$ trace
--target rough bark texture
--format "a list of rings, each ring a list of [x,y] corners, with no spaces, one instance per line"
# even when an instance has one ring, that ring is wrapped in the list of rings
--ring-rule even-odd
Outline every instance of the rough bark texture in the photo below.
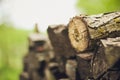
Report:
[[[103,42],[104,47],[105,55],[107,59],[109,67],[112,67],[120,58],[120,37],[116,37],[118,38],[109,38],[106,40],[101,40],[102,44]]]
[[[77,67],[79,76],[78,74],[79,77],[80,75],[80,80],[88,80],[92,75],[92,69],[91,71],[92,67],[91,60],[93,59],[87,59],[80,57],[82,56],[78,54],[77,57]]]
[[[94,59],[93,60],[93,67],[92,65],[93,72],[93,76],[95,79],[99,79],[103,80],[100,78],[105,78],[105,76],[107,80],[116,80],[120,79],[117,77],[120,77],[120,38],[110,38],[102,40],[101,39],[101,44],[102,44],[99,48],[96,54]]]
[[[79,52],[85,51],[90,45],[91,47],[91,39],[94,40],[109,37],[107,36],[113,37],[120,36],[120,12],[110,12],[112,13],[107,13],[96,15],[89,16],[83,15],[77,16],[72,18],[72,19],[69,23],[68,31],[69,33],[69,38],[73,47]]]
[[[94,79],[98,78],[98,76],[102,75],[108,68],[108,66],[105,54],[103,46],[101,47],[100,47],[94,55],[94,57],[93,57],[91,62],[92,64],[92,69],[91,67],[93,76]],[[101,45],[101,44],[100,43],[100,45]]]
[[[98,48],[96,48],[96,51],[90,52],[84,52],[84,54],[78,54],[77,56],[77,60],[78,66],[77,64],[78,71],[80,78],[80,80],[86,80],[90,79],[101,80],[119,80],[120,76],[120,39],[118,36],[117,38],[113,38],[103,39],[101,41],[98,45]]]

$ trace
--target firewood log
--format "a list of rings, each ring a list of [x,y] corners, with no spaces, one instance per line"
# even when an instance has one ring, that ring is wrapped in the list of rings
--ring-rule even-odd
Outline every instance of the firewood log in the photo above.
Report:
[[[94,78],[99,80],[99,79],[103,78],[107,77],[105,78],[109,77],[110,78],[106,80],[118,80],[120,76],[120,37],[116,37],[118,38],[113,38],[103,39],[101,40],[101,44],[93,60],[92,67],[93,76]]]
[[[48,32],[49,38],[53,47],[55,51],[55,54],[58,56],[66,56],[64,57],[68,58],[75,55],[76,52],[72,47],[70,43],[70,41],[68,37],[68,31],[67,26],[63,25],[52,25],[50,26],[49,26],[47,30]]]
[[[77,64],[78,62],[77,66],[79,75],[81,80],[93,79],[98,80],[104,80],[102,79],[109,80],[118,80],[120,76],[120,37],[116,37],[118,38],[113,38],[101,39],[99,45],[98,50],[97,48],[96,52],[89,52],[89,51],[83,54],[77,54]]]
[[[88,49],[88,47],[92,47],[94,46],[90,46],[95,43],[96,45],[95,41],[93,41],[94,40],[98,40],[102,38],[111,37],[116,37],[120,36],[120,12],[111,12],[109,13],[105,13],[96,15],[92,15],[90,16],[84,15],[76,16],[72,18],[68,25],[68,32],[70,41],[72,45],[76,50],[76,51],[81,52],[82,52]],[[92,39],[92,42],[91,41]]]
[[[92,63],[91,65],[92,61],[93,53],[89,52],[82,54],[78,54],[77,57],[77,65],[78,75],[76,76],[79,76],[80,80],[87,80],[92,77]],[[81,56],[82,56],[82,57],[81,58]],[[77,78],[77,80],[78,80],[78,79]]]

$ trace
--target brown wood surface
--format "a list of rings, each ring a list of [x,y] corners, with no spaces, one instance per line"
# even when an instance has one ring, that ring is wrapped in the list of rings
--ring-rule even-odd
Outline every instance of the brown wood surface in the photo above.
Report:
[[[72,47],[70,43],[70,41],[68,37],[68,33],[67,26],[63,25],[56,25],[52,26],[49,26],[47,31],[48,31],[49,38],[53,47],[55,51],[55,54],[59,56],[66,56],[64,57],[68,58],[75,55],[76,52],[75,51]]]
[[[120,77],[120,71],[119,73],[120,67],[120,37],[116,37],[118,38],[112,38],[102,39],[101,42],[99,49],[98,49],[96,54],[95,55],[94,60],[93,58],[93,63],[92,63],[93,65],[92,66],[93,76],[96,80],[99,76],[99,78],[103,76],[104,73],[104,76],[109,77],[110,80],[113,80],[113,77],[117,80],[118,77]],[[116,76],[116,79],[115,77],[114,76],[116,75]],[[111,75],[112,74],[114,75]]]

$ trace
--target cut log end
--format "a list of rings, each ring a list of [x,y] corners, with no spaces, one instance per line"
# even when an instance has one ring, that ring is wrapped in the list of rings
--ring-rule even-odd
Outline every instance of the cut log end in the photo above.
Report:
[[[76,50],[77,52],[81,52],[86,50],[89,44],[89,36],[87,27],[85,23],[82,19],[81,17],[77,16],[75,17],[70,21],[68,29],[69,37],[70,41],[72,45]]]

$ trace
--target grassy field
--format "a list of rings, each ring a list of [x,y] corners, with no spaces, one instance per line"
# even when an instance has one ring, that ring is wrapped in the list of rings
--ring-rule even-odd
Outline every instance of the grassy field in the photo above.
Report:
[[[26,54],[27,50],[27,38],[29,31],[22,30],[13,28],[10,26],[5,24],[1,24],[3,25],[0,25],[0,80],[19,80],[19,75],[22,70],[22,59],[25,54]]]

